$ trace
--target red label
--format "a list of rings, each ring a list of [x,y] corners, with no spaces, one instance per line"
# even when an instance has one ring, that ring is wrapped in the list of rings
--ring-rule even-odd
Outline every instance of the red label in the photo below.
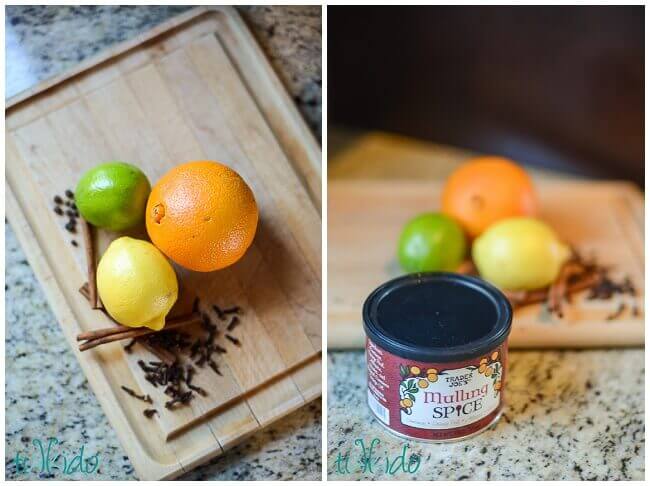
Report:
[[[503,404],[507,354],[506,342],[488,353],[467,361],[448,363],[426,363],[399,357],[390,353],[367,339],[366,344],[366,353],[368,376],[368,403],[375,416],[388,428],[405,436],[428,440],[445,440],[461,438],[477,432],[491,423],[500,412]]]

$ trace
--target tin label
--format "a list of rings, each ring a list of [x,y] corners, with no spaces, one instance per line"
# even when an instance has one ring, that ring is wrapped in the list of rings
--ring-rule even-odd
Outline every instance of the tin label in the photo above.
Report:
[[[368,339],[366,349],[368,368],[368,403],[374,414],[387,426],[403,435],[432,440],[446,440],[470,435],[489,424],[500,411],[505,374],[506,346],[502,346],[486,354],[464,362],[439,364],[417,362],[396,356],[384,350]]]
[[[455,369],[439,370],[433,367],[422,371],[418,366],[400,365],[402,380],[399,385],[400,403],[400,420],[402,424],[423,429],[443,429],[459,427],[472,423],[490,414],[499,406],[499,390],[495,389],[496,384],[500,382],[500,362],[495,362],[490,365],[493,369],[484,366],[484,373],[479,372],[478,366],[471,366]],[[485,374],[485,370],[491,370],[490,377]]]

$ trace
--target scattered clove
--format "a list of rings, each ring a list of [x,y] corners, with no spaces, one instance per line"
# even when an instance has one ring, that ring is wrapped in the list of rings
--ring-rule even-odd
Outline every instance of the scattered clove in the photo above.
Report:
[[[148,418],[152,418],[153,416],[153,415],[157,414],[159,415],[158,411],[154,409],[146,409],[143,411],[143,415]]]
[[[240,320],[238,316],[234,316],[231,321],[228,325],[227,327],[227,331],[231,331],[235,329],[235,328],[240,322]]]
[[[626,309],[627,305],[623,302],[621,302],[615,312],[614,312],[606,317],[606,321],[611,321],[616,319],[620,317]]]
[[[136,339],[132,339],[129,343],[125,345],[123,349],[128,353],[130,353],[132,349],[132,348],[136,342]]]
[[[237,346],[241,346],[241,342],[236,338],[228,334],[226,334],[225,337],[231,342]]]
[[[225,315],[223,311],[216,305],[212,305],[212,307],[215,312],[220,320],[223,320],[225,317]]]
[[[225,309],[222,310],[223,314],[231,314],[235,313],[236,314],[240,314],[241,312],[241,308],[238,306],[233,306],[233,307]]]
[[[153,401],[149,395],[140,395],[131,389],[123,385],[120,387],[128,394],[133,397],[141,400],[148,403],[153,403]]]

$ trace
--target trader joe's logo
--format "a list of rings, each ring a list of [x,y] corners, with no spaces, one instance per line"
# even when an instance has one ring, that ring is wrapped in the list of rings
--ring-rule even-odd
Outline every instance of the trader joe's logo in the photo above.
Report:
[[[502,369],[499,353],[495,352],[481,359],[478,366],[472,365],[457,369],[439,370],[435,368],[422,369],[416,365],[400,364],[401,381],[399,385],[400,411],[401,423],[413,427],[427,429],[439,429],[463,426],[485,417],[498,407],[501,387]]]

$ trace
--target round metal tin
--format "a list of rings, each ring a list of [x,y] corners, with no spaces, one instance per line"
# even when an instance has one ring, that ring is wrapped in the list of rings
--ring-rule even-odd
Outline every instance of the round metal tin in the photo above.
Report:
[[[363,307],[364,327],[367,335],[366,354],[368,369],[368,403],[373,413],[384,426],[398,435],[426,441],[449,441],[471,436],[495,423],[501,413],[505,388],[507,353],[507,338],[511,329],[512,310],[508,301],[498,289],[478,278],[449,273],[422,273],[403,276],[385,283],[370,294]]]

